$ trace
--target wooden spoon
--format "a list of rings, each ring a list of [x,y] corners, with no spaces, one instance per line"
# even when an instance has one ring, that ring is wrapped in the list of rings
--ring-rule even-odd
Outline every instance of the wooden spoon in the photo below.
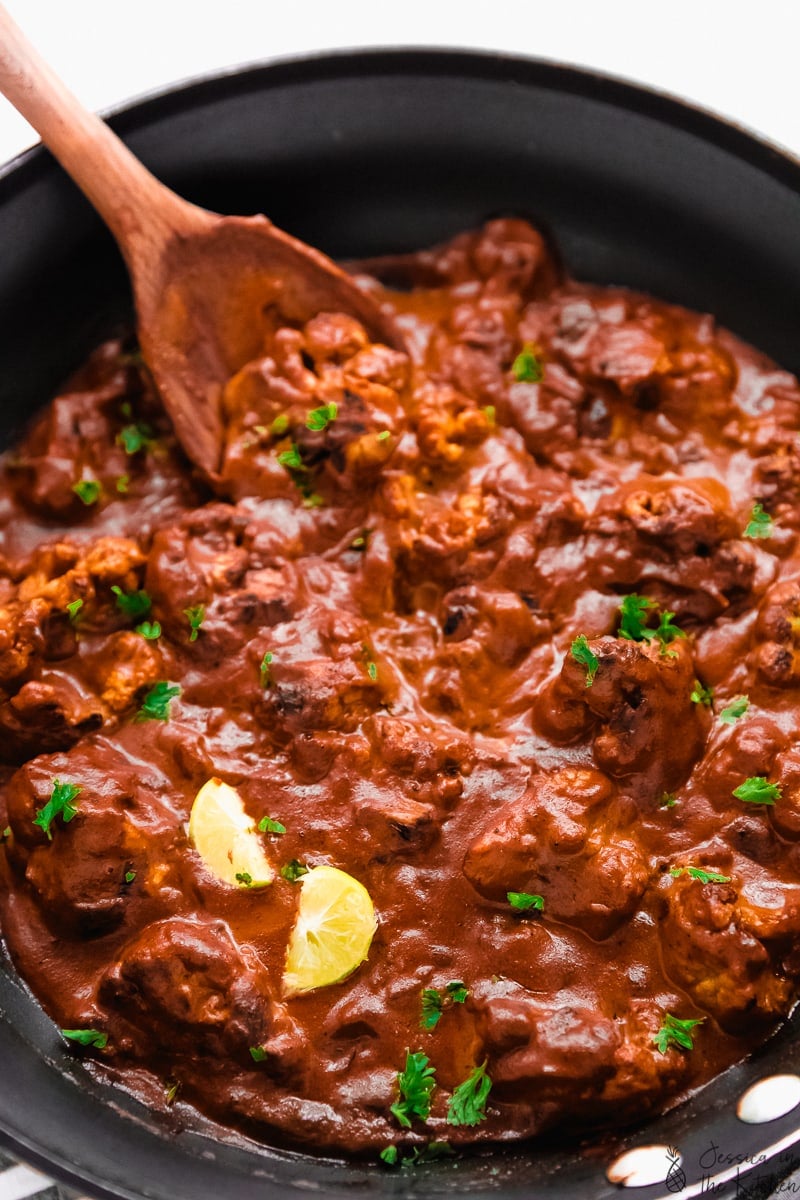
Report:
[[[223,217],[185,201],[159,182],[134,156],[104,122],[84,108],[40,56],[0,4],[0,89],[32,126],[108,225],[125,259],[132,281],[141,348],[181,443],[189,458],[213,479],[220,469],[224,428],[221,400],[224,384],[240,366],[263,351],[263,313],[274,305],[286,321],[301,322],[322,311],[345,312],[361,320],[371,337],[399,349],[406,348],[393,320],[330,259],[275,227],[265,216]]]

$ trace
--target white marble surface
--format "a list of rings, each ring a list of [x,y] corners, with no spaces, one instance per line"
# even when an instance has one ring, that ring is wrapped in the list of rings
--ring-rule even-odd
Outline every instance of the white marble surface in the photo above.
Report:
[[[231,65],[335,47],[390,45],[453,45],[509,51],[577,63],[640,81],[682,96],[743,123],[800,155],[800,82],[797,33],[800,28],[800,4],[795,0],[673,0],[667,5],[634,0],[488,0],[400,0],[400,4],[377,0],[231,0],[218,4],[195,0],[5,0],[7,8],[86,105],[100,110],[176,80]],[[0,98],[0,163],[36,140],[29,127]]]

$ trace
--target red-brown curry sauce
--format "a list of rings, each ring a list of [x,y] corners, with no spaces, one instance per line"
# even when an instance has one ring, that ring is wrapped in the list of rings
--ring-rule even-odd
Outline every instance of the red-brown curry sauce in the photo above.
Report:
[[[264,358],[247,365],[227,386],[228,441],[219,498],[190,474],[138,360],[115,342],[100,348],[6,459],[0,502],[0,807],[0,910],[3,934],[18,969],[60,1027],[106,1032],[107,1048],[86,1052],[150,1099],[173,1092],[226,1123],[304,1145],[357,1151],[425,1141],[511,1140],[557,1124],[613,1124],[660,1110],[746,1053],[792,1008],[800,975],[800,749],[796,749],[800,585],[797,561],[800,389],[794,379],[703,317],[621,290],[563,280],[539,235],[521,221],[497,221],[442,248],[390,264],[390,277],[424,285],[386,296],[408,337],[413,359],[369,343],[352,319],[323,314],[301,330],[266,328]],[[366,884],[380,921],[367,961],[344,982],[287,1000],[279,984],[300,887],[279,877],[267,890],[232,889],[206,874],[185,828],[196,791],[213,775],[237,786],[254,821],[269,815],[287,828],[264,842],[275,864],[337,865]],[[423,1051],[437,1071],[431,1117],[404,1131],[391,1112],[407,1051]],[[449,1096],[484,1060],[492,1083],[484,1120],[471,1128],[447,1123]],[[53,822],[51,842],[34,822],[58,779],[81,787],[74,820]],[[147,591],[162,636],[148,641],[119,608],[112,588]],[[421,1028],[421,991],[459,980],[470,992],[429,1030]],[[618,638],[622,596],[650,597],[649,638]],[[181,686],[165,720],[134,720],[145,694],[160,680]],[[668,1014],[690,1022],[692,1048],[656,1042]],[[732,792],[751,776],[768,780],[772,805],[734,798]],[[544,909],[518,913],[508,902],[508,891],[542,895]],[[569,649],[582,634],[598,664],[594,677]],[[663,611],[669,611],[685,637],[652,637]],[[334,402],[336,418],[312,432],[308,413]],[[205,606],[196,641],[184,610]],[[721,715],[747,696],[746,712]]]

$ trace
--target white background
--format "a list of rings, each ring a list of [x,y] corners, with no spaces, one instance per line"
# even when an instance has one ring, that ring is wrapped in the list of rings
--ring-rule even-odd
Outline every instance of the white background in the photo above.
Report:
[[[181,78],[231,65],[333,47],[389,45],[454,45],[511,51],[586,65],[653,85],[690,99],[745,124],[800,154],[800,0],[546,0],[276,0],[24,0],[5,0],[7,8],[77,94],[91,108],[102,109]],[[0,97],[0,163],[32,143],[36,136]]]

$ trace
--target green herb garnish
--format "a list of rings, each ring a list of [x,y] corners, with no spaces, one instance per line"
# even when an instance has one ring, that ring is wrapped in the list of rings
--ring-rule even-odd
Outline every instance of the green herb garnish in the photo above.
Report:
[[[391,1107],[391,1111],[401,1125],[409,1128],[414,1117],[424,1120],[430,1115],[431,1097],[436,1085],[435,1080],[435,1069],[429,1065],[429,1059],[424,1053],[407,1051],[405,1069],[397,1075],[399,1098]]]
[[[670,873],[673,877],[677,878],[684,874],[688,874],[690,878],[697,880],[704,884],[711,883],[727,883],[731,882],[731,877],[719,873],[707,871],[703,869],[690,866],[691,867],[675,867],[671,868]]]
[[[241,885],[248,888],[251,887],[253,882],[252,877],[248,872],[237,872],[235,875],[235,880]]]
[[[183,610],[183,615],[185,615],[189,623],[190,629],[189,641],[193,642],[197,640],[199,632],[205,618],[205,607],[202,603],[194,606],[190,606]]]
[[[53,783],[50,797],[48,801],[41,809],[37,810],[34,823],[44,831],[48,840],[52,841],[51,825],[57,817],[61,817],[62,821],[67,824],[73,820],[78,811],[73,802],[81,791],[81,787],[72,783],[64,783],[57,779]]]
[[[447,983],[444,996],[437,988],[424,988],[421,995],[421,1027],[429,1030],[435,1028],[441,1018],[445,1006],[455,1004],[464,1004],[469,994],[468,989],[462,981],[458,980]]]
[[[395,1165],[397,1162],[399,1152],[397,1146],[389,1145],[381,1151],[379,1157],[385,1163],[389,1165]]]
[[[135,881],[137,872],[134,870],[128,870],[125,874],[124,879],[126,884],[130,884]]]
[[[294,859],[280,868],[280,874],[287,882],[295,883],[300,878],[308,872],[308,868],[302,863],[296,859]]]
[[[253,1061],[256,1063],[260,1063],[266,1060],[267,1056],[267,1051],[261,1046],[249,1047],[249,1052]]]
[[[777,799],[780,799],[782,792],[780,785],[769,783],[765,777],[761,776],[749,777],[738,787],[732,793],[734,797],[748,803],[768,805],[773,805]]]
[[[164,721],[169,720],[169,708],[170,702],[181,694],[181,688],[177,685],[173,685],[166,681],[158,681],[145,696],[142,704],[136,715],[135,720],[139,722],[152,719]]]
[[[493,405],[486,405],[482,410],[489,426],[493,428],[496,426],[496,407]]]
[[[507,899],[512,908],[520,912],[525,912],[533,910],[543,911],[544,905],[544,898],[540,895],[509,891],[507,894]]]
[[[90,506],[96,503],[100,496],[101,492],[101,486],[99,481],[91,479],[82,479],[72,485],[72,490],[86,507]]]
[[[260,673],[261,686],[264,688],[270,687],[272,683],[271,669],[271,665],[273,661],[273,652],[267,651],[262,658],[259,669]]]
[[[677,805],[677,798],[674,793],[664,792],[659,802],[659,807],[671,808]]]
[[[75,1030],[61,1029],[60,1032],[65,1039],[86,1047],[94,1047],[100,1049],[106,1048],[108,1041],[108,1034],[92,1029]]]
[[[127,455],[132,455],[146,448],[153,441],[153,431],[149,426],[143,423],[128,424],[121,430],[117,437],[117,442],[122,445]]]
[[[754,539],[761,539],[773,537],[774,525],[773,519],[760,502],[756,502],[753,506],[748,523],[744,531],[743,537]]]
[[[258,830],[263,833],[282,835],[286,833],[286,829],[283,824],[270,818],[265,816],[258,823]]]
[[[147,640],[156,640],[161,636],[162,630],[160,623],[157,621],[153,622],[143,622],[135,627],[135,632],[141,635]]]
[[[572,641],[571,650],[572,659],[585,668],[585,687],[591,687],[599,666],[599,659],[591,650],[586,635],[582,634]]]
[[[71,623],[76,623],[78,615],[84,604],[84,600],[81,597],[70,602],[65,606]]]
[[[517,382],[536,383],[541,381],[544,373],[542,365],[536,355],[534,343],[526,342],[512,364],[512,372]]]
[[[338,412],[338,407],[335,402],[331,402],[314,409],[308,415],[306,421],[306,427],[312,431],[322,431],[331,423],[336,419]]]
[[[282,436],[287,430],[289,426],[289,417],[285,414],[280,414],[275,417],[271,423],[270,428],[271,433],[276,436]]]
[[[492,1083],[486,1072],[486,1061],[482,1065],[475,1068],[467,1079],[455,1089],[449,1103],[447,1118],[449,1124],[457,1126],[475,1126],[485,1119],[485,1107]]]
[[[146,591],[141,589],[127,594],[117,585],[112,585],[111,590],[116,595],[116,606],[119,611],[129,618],[134,619],[146,615],[152,607],[152,601]]]
[[[691,1030],[696,1026],[704,1022],[705,1018],[684,1020],[677,1018],[670,1013],[666,1013],[661,1027],[653,1039],[660,1053],[664,1055],[671,1044],[689,1050],[693,1049],[693,1037]]]
[[[745,695],[734,700],[720,712],[719,719],[724,723],[729,724],[733,724],[745,714],[749,707],[749,698]]]
[[[117,492],[122,495],[128,494],[130,481],[129,475],[125,474],[117,478],[115,485]]]
[[[713,700],[713,690],[704,686],[700,681],[695,680],[694,688],[691,693],[690,698],[693,702],[707,707],[711,707]]]
[[[279,463],[291,471],[305,471],[306,469],[303,463],[298,446],[293,442],[290,449],[280,452],[277,457]]]
[[[372,652],[366,644],[362,644],[362,657],[369,677],[373,682],[377,681],[378,675],[378,667],[372,657]]]
[[[652,611],[658,609],[658,605],[649,598],[635,594],[631,594],[624,597],[619,609],[621,616],[618,632],[619,637],[630,640],[647,641],[658,640],[662,650],[673,641],[687,635],[674,622],[675,613],[667,610],[661,612],[658,626],[654,629],[648,627],[647,622]]]
[[[391,430],[382,430],[376,434],[377,440],[382,442],[385,441],[391,437]]]

